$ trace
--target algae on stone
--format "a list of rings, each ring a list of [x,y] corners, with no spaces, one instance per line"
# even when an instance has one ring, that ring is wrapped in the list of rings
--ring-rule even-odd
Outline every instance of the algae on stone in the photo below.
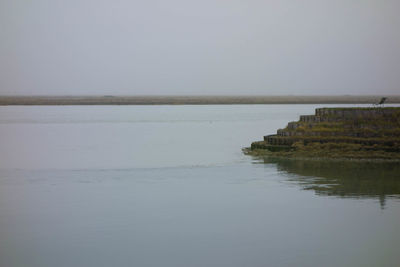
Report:
[[[252,142],[250,153],[254,154],[290,157],[304,157],[343,158],[366,159],[391,159],[396,160],[400,159],[400,108],[391,107],[389,108],[326,108],[316,109],[315,115],[306,115],[300,116],[300,120],[296,122],[289,122],[286,128],[277,130],[277,134],[264,136],[264,141]]]

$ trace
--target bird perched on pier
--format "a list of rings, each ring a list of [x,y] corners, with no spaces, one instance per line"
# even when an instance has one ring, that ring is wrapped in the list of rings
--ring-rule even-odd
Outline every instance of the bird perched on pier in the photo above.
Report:
[[[386,97],[382,97],[380,101],[379,102],[374,104],[374,106],[378,107],[382,107],[387,99]]]

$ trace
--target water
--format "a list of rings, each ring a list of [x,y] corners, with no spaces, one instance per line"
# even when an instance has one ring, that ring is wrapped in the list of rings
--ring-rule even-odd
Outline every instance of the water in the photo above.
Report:
[[[318,162],[281,160],[265,161],[243,155],[241,148],[283,127],[303,114],[312,114],[317,105],[234,105],[230,106],[96,106],[0,107],[0,266],[41,266],[240,266],[398,266],[400,262],[400,168],[398,163]]]

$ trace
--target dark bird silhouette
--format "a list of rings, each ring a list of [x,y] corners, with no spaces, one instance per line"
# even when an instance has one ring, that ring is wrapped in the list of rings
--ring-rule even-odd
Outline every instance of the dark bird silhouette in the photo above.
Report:
[[[379,102],[374,104],[374,106],[380,107],[384,105],[384,104],[387,99],[386,97],[382,97],[380,101]]]

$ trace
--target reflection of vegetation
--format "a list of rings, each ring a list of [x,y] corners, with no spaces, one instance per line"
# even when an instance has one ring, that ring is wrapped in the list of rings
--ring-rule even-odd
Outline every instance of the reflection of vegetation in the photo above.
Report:
[[[299,184],[306,190],[313,190],[319,195],[324,195],[341,197],[364,198],[379,198],[383,209],[386,197],[391,197],[400,198],[400,164],[392,162],[358,162],[326,161],[299,160],[281,159],[265,159],[265,163],[276,163],[278,169],[293,175],[290,179]]]

